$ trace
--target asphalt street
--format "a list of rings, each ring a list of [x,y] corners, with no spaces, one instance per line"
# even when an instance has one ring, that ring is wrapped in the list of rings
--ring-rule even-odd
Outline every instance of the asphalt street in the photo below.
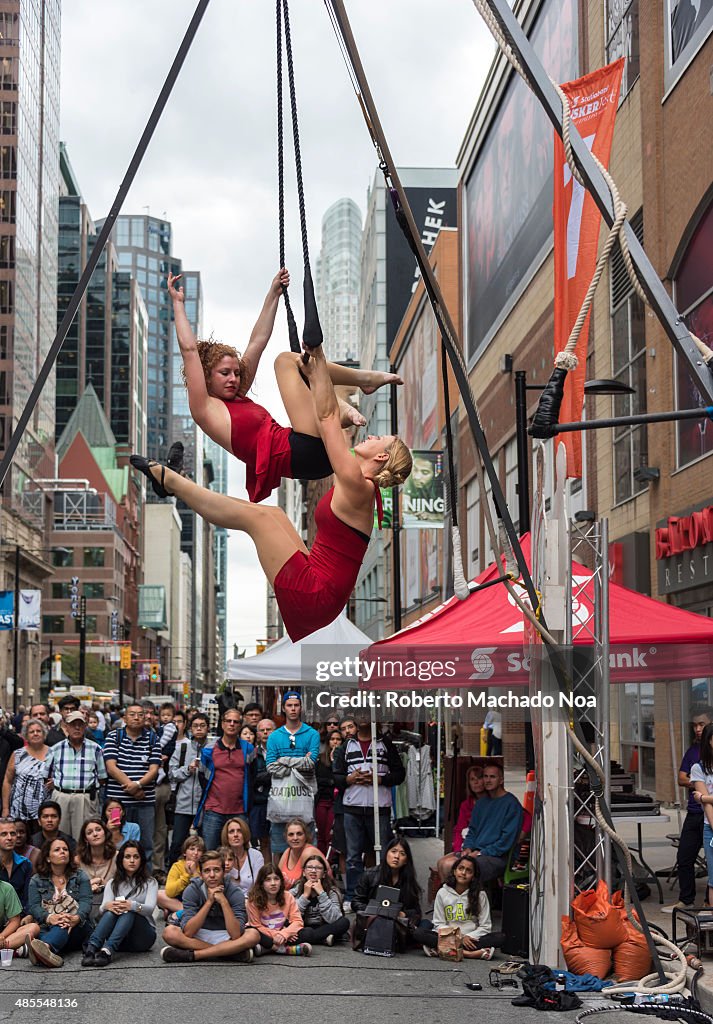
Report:
[[[464,962],[452,965],[426,957],[418,950],[389,959],[371,957],[352,951],[347,942],[339,948],[317,948],[311,958],[299,959],[268,955],[248,965],[228,963],[173,965],[160,961],[160,939],[148,954],[120,957],[107,968],[81,969],[80,954],[70,954],[63,968],[52,970],[30,966],[27,960],[17,960],[0,974],[0,1020],[14,1024],[56,1021],[78,1024],[107,1021],[113,1024],[135,1024],[150,1017],[152,1021],[216,1022],[248,1016],[261,1024],[282,1024],[286,1021],[341,1021],[380,1024],[394,1019],[430,1024],[448,1024],[486,1018],[489,1024],[526,1024],[574,1021],[574,1012],[551,1014],[511,1006],[513,990],[496,991],[488,982],[489,969],[497,963]],[[50,1000],[76,1000],[76,1006],[46,1006]],[[480,982],[482,993],[467,990],[466,982]],[[41,1007],[22,1004],[33,999],[44,1001]]]

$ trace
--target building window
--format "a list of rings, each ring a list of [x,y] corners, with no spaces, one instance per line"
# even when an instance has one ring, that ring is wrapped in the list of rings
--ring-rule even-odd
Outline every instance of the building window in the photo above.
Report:
[[[86,567],[103,567],[105,564],[105,549],[101,547],[85,547],[83,554],[83,565]]]
[[[665,72],[665,86],[668,91],[685,71],[713,29],[713,7],[709,0],[666,0],[663,6],[665,22],[664,28]]]
[[[639,0],[607,0],[607,11],[606,26],[607,40],[606,45],[607,63],[613,62],[621,57],[625,57],[621,96],[625,97],[640,75],[639,40]]]
[[[17,175],[17,155],[15,146],[5,145],[0,147],[0,177],[4,179],[15,179]]]
[[[625,771],[634,774],[636,788],[654,793],[656,789],[655,772],[655,730],[654,707],[654,683],[628,683],[623,685],[623,695],[620,699],[620,716],[621,760]]]
[[[60,615],[55,616],[47,615],[43,615],[42,620],[42,629],[43,633],[59,634],[64,633],[64,617]]]
[[[5,269],[13,269],[15,266],[15,239],[14,235],[0,235],[0,268]]]
[[[14,311],[14,287],[12,281],[2,280],[0,283],[0,314],[12,314]]]
[[[59,599],[70,598],[71,585],[69,581],[63,582],[53,582],[51,586],[51,595],[53,599]]]
[[[612,261],[611,286],[612,371],[615,379],[633,388],[634,393],[616,396],[613,400],[613,416],[619,417],[645,413],[647,396],[646,373],[645,313],[643,303],[635,293],[626,272],[621,252],[617,245]],[[631,427],[616,427],[613,432],[615,505],[627,500],[646,489],[647,481],[637,479],[639,468],[648,465],[647,427],[642,425]],[[640,211],[632,219],[631,224],[639,240],[643,242],[643,217]]]
[[[476,476],[466,486],[466,530],[467,548],[466,571],[468,579],[472,579],[480,573],[480,553],[479,548],[480,526],[480,497],[479,482]]]
[[[55,548],[51,550],[52,565],[56,567],[70,567],[73,565],[74,555],[74,550],[67,548]]]
[[[16,217],[16,192],[13,190],[4,189],[0,191],[0,223],[15,223]]]
[[[707,344],[713,347],[713,270],[710,259],[713,243],[713,204],[707,210],[697,227],[682,258],[675,276],[675,300],[689,330]],[[687,465],[709,454],[713,449],[713,425],[707,417],[699,420],[681,421],[676,426],[677,448],[677,464],[679,468]],[[685,365],[676,357],[676,404],[679,409],[703,408],[709,404],[701,395]]]
[[[104,582],[85,582],[83,586],[83,593],[86,599],[99,599],[104,598],[105,595]]]

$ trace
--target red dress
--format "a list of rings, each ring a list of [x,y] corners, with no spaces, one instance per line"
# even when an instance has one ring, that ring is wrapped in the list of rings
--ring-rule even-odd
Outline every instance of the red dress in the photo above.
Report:
[[[273,589],[288,635],[295,642],[332,622],[344,608],[355,585],[369,542],[369,537],[340,520],[332,510],[331,504],[334,491],[333,486],[319,502],[315,511],[316,537],[309,555],[299,551],[295,552],[276,574]],[[382,517],[380,490],[374,485],[379,525]]]
[[[237,398],[227,401],[223,399],[231,418],[231,444],[234,456],[246,464],[246,488],[251,502],[259,502],[266,498],[279,483],[282,477],[292,477],[290,437],[293,429],[280,426],[265,409],[248,398]]]

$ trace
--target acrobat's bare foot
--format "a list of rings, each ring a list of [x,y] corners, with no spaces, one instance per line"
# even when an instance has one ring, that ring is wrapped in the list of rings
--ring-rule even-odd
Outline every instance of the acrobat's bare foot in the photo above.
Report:
[[[364,394],[371,394],[383,386],[389,384],[394,383],[398,385],[403,385],[403,379],[398,375],[393,373],[378,371],[361,371],[365,382],[361,384],[361,389]]]
[[[366,425],[366,419],[356,408],[341,398],[338,398],[341,424],[342,428],[356,426],[361,427]]]

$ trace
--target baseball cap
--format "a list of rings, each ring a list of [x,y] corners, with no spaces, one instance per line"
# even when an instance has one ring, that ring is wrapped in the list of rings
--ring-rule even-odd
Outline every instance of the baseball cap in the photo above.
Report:
[[[301,704],[302,700],[301,695],[298,691],[294,690],[289,690],[284,693],[282,697],[282,701],[283,705],[289,699],[297,699]]]
[[[84,715],[79,711],[73,711],[67,716],[66,721],[67,725],[77,721],[85,722]]]

